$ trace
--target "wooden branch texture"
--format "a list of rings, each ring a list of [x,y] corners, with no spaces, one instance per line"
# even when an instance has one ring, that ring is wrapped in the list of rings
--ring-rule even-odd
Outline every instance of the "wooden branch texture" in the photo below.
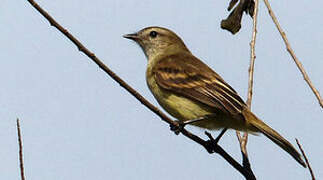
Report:
[[[264,0],[264,2],[272,19],[276,26],[286,46],[288,52],[291,56],[298,68],[302,74],[304,79],[307,83],[318,100],[321,107],[323,108],[323,100],[318,91],[314,86],[310,79],[309,78],[304,68],[299,60],[296,56],[287,38],[286,34],[281,27],[270,5],[268,1],[269,0]]]

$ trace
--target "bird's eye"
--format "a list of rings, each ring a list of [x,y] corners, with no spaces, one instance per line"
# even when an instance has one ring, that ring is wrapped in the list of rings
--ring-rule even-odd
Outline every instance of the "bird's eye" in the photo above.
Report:
[[[149,37],[155,38],[157,36],[157,32],[155,31],[151,31],[149,35],[151,36]]]

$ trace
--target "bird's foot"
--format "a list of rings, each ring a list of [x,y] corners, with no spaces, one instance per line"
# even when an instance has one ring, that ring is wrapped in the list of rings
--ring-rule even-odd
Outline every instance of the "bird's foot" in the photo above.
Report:
[[[202,121],[216,116],[216,114],[209,114],[195,119],[194,119],[182,121],[176,120],[174,121],[178,124],[177,126],[172,124],[170,126],[170,130],[174,132],[177,136],[183,128],[187,125],[192,124],[196,122]]]
[[[209,132],[205,131],[205,134],[208,136],[209,140],[207,140],[205,146],[204,146],[206,149],[210,154],[215,152],[215,150],[216,148],[214,147],[218,146],[218,143],[221,138],[227,130],[227,128],[224,128],[220,133],[215,139],[213,137]]]
[[[183,130],[186,124],[180,121],[176,120],[173,120],[179,125],[176,125],[170,124],[170,130],[172,131],[177,135],[181,132],[182,128]]]

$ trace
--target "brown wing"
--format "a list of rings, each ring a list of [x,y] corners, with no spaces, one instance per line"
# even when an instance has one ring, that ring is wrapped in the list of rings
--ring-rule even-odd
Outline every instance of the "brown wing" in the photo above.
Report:
[[[239,96],[234,89],[230,86],[215,72],[205,64],[198,59],[192,55],[188,53],[181,54],[177,54],[168,56],[159,61],[156,65],[153,70],[157,84],[162,88],[172,91],[180,95],[188,97],[205,104],[236,117],[241,117],[241,113],[242,109],[246,106],[243,100]]]

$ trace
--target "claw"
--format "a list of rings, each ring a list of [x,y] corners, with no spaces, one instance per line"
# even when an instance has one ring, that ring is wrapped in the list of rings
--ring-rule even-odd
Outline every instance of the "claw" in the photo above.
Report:
[[[210,154],[214,153],[214,141],[212,140],[207,140],[205,145],[204,146],[208,153]]]
[[[172,123],[170,126],[170,130],[173,131],[177,136],[185,126],[186,124],[180,121],[176,120],[175,120],[178,124],[180,126],[174,126]]]

